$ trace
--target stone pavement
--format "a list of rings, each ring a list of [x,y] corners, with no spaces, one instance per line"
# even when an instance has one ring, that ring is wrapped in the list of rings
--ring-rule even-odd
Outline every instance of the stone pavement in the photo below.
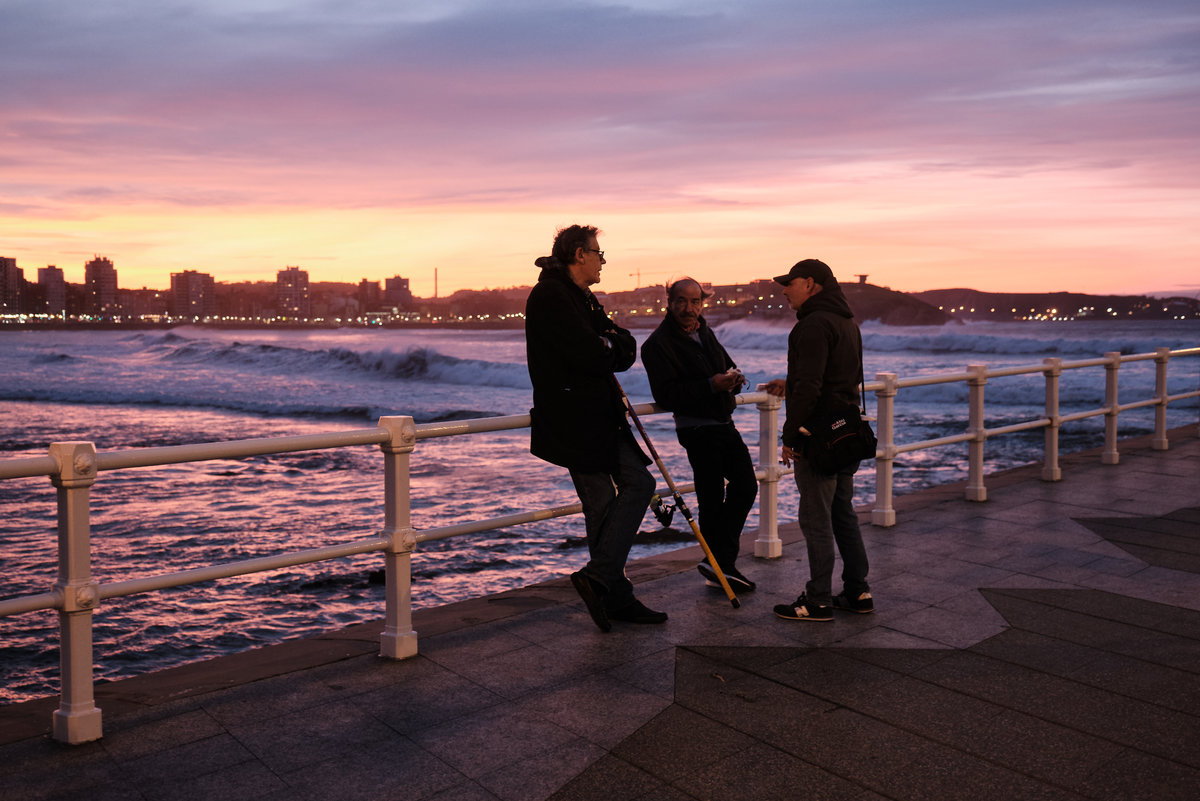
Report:
[[[865,527],[877,613],[839,614],[832,624],[780,621],[770,607],[795,596],[806,573],[798,531],[786,528],[783,558],[740,562],[759,587],[735,609],[696,574],[697,546],[633,563],[629,571],[642,599],[672,615],[665,626],[617,625],[609,635],[596,630],[566,579],[416,613],[421,654],[399,663],[375,657],[379,623],[98,686],[105,737],[73,748],[46,738],[54,698],[0,708],[0,800],[109,799],[582,799],[668,801],[687,799],[1194,799],[1200,796],[1200,441],[1193,426],[1173,432],[1170,451],[1150,451],[1148,438],[1122,442],[1120,465],[1102,465],[1097,451],[1063,457],[1063,481],[1042,483],[1036,465],[989,476],[987,502],[966,502],[961,484],[898,497],[896,527]]]

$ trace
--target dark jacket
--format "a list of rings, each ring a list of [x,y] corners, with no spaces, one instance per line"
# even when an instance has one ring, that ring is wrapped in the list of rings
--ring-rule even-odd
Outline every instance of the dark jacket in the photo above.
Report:
[[[806,301],[797,312],[797,321],[789,335],[786,404],[786,416],[782,433],[782,443],[794,449],[800,449],[802,437],[798,429],[814,417],[858,406],[860,401],[858,387],[861,374],[861,333],[840,287],[834,282]]]
[[[525,325],[528,368],[533,388],[533,400],[530,451],[540,459],[574,470],[612,472],[617,466],[617,438],[623,436],[634,442],[613,373],[626,370],[636,361],[636,341],[630,332],[613,324],[593,294],[575,285],[566,269],[554,258],[542,257],[534,263],[543,269],[528,297],[525,312]]]
[[[685,333],[669,313],[642,345],[641,353],[655,402],[664,408],[681,416],[728,422],[736,405],[734,392],[715,392],[710,383],[711,377],[734,367],[734,363],[702,316],[698,330],[699,344]]]

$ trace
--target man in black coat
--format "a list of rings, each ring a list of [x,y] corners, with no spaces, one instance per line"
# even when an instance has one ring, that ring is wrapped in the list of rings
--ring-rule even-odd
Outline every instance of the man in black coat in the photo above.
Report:
[[[636,360],[636,341],[628,331],[612,323],[589,287],[599,282],[605,258],[598,245],[598,228],[575,225],[558,231],[551,255],[534,261],[542,271],[526,302],[525,321],[528,368],[533,388],[531,454],[568,469],[582,504],[590,558],[586,566],[570,577],[598,628],[609,632],[612,620],[640,623],[662,623],[668,615],[649,609],[634,597],[632,585],[625,574],[626,561],[656,485],[646,466],[650,462],[634,440],[614,373],[627,370]]]
[[[842,289],[827,264],[814,258],[796,263],[787,274],[775,278],[798,320],[789,335],[787,379],[769,382],[767,391],[785,397],[786,418],[781,432],[783,464],[795,464],[794,477],[800,494],[798,516],[809,559],[810,578],[795,602],[774,606],[777,616],[790,620],[832,622],[834,609],[863,614],[875,611],[867,577],[869,565],[853,503],[856,463],[834,475],[824,475],[813,468],[804,451],[809,429],[821,416],[859,406],[859,384],[862,379],[862,337]],[[843,560],[843,592],[832,595],[835,547]]]
[[[701,314],[707,296],[697,281],[684,277],[668,286],[668,311],[663,321],[642,346],[641,355],[656,403],[674,413],[677,438],[686,451],[693,472],[701,531],[723,573],[734,591],[752,591],[756,585],[735,568],[742,530],[757,495],[757,480],[750,454],[730,416],[736,407],[735,393],[743,386],[744,378]],[[697,568],[711,586],[720,587],[716,574],[705,560]]]

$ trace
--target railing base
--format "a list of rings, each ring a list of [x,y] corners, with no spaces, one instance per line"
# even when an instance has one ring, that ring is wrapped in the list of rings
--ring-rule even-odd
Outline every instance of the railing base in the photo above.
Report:
[[[873,509],[871,515],[871,519],[872,525],[884,527],[890,527],[896,525],[896,514],[894,509]]]
[[[402,633],[391,633],[385,632],[381,634],[380,643],[380,656],[391,659],[398,660],[409,658],[418,654],[418,639],[416,630]]]
[[[782,547],[782,541],[777,538],[774,539],[756,540],[754,544],[754,556],[760,558],[767,558],[772,559],[781,557],[783,552]]]
[[[99,708],[94,707],[86,712],[70,713],[58,709],[53,714],[52,737],[57,741],[73,745],[94,741],[102,738],[102,714]]]

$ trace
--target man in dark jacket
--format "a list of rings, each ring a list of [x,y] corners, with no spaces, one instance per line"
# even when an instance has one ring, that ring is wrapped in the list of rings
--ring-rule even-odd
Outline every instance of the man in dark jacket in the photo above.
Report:
[[[776,277],[798,319],[789,336],[787,384],[777,379],[766,387],[775,394],[784,393],[786,414],[782,435],[782,458],[785,465],[795,463],[794,475],[799,491],[799,523],[806,542],[811,579],[794,603],[778,605],[773,609],[780,618],[808,621],[831,622],[833,608],[864,614],[875,610],[867,581],[868,561],[853,504],[853,476],[858,464],[832,476],[814,471],[804,453],[805,425],[822,416],[859,405],[862,339],[847,300],[827,264],[810,258],[794,265],[788,274]],[[832,582],[835,543],[843,563],[843,593],[832,596]]]
[[[642,346],[641,353],[655,402],[674,413],[677,438],[685,449],[693,471],[701,533],[734,591],[752,591],[756,585],[736,569],[741,533],[757,494],[757,482],[751,457],[730,415],[736,407],[735,394],[744,383],[744,378],[701,314],[707,295],[696,280],[684,277],[668,286],[668,311],[663,321]],[[718,577],[705,560],[697,568],[711,586],[719,587]]]
[[[625,574],[626,561],[656,485],[646,466],[650,462],[634,440],[614,373],[629,369],[636,359],[636,341],[628,331],[613,324],[589,288],[599,282],[604,261],[596,227],[574,225],[558,231],[551,255],[534,261],[542,271],[526,302],[525,321],[528,368],[533,388],[531,452],[539,458],[568,469],[582,504],[590,558],[586,566],[570,577],[598,628],[609,632],[612,620],[656,624],[667,620],[667,614],[649,609],[634,597],[632,585]]]

